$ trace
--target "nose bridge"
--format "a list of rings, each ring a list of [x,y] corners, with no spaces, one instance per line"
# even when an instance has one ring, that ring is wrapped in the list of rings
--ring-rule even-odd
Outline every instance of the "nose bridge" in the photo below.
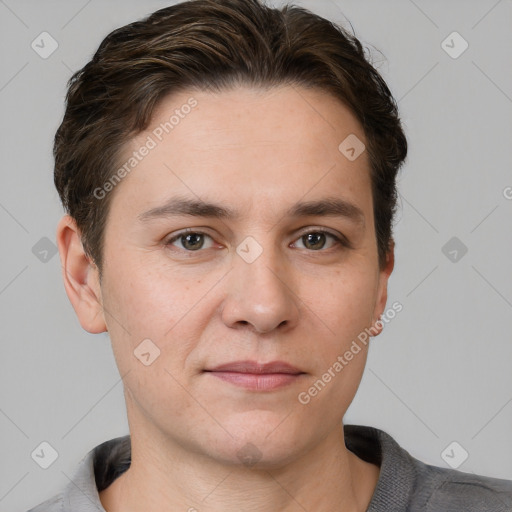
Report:
[[[292,274],[286,270],[285,256],[273,241],[271,233],[246,237],[236,248],[236,252],[233,256],[233,268],[229,275],[228,288],[223,311],[224,321],[232,326],[237,322],[250,323],[258,332],[267,332],[284,323],[293,324],[298,320],[297,298],[293,294],[293,283],[289,282]]]

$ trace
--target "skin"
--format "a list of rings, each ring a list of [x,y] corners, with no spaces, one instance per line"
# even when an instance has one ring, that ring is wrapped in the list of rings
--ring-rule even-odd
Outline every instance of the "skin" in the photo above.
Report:
[[[199,104],[115,187],[105,233],[103,276],[100,282],[97,266],[84,253],[76,225],[67,214],[58,225],[57,236],[66,290],[83,328],[92,333],[109,332],[118,369],[123,380],[132,445],[132,467],[99,495],[106,512],[189,510],[206,511],[366,511],[379,476],[379,468],[358,458],[344,446],[342,419],[359,386],[367,356],[366,346],[305,406],[297,398],[325,373],[365,328],[371,327],[386,308],[388,278],[395,265],[392,246],[384,269],[379,267],[367,152],[350,162],[337,148],[350,133],[365,142],[364,130],[343,103],[321,91],[288,86],[267,90],[242,87],[217,94],[194,90],[167,97],[155,112],[150,127],[126,144],[123,159],[143,144],[154,129],[192,96]],[[235,360],[286,361],[305,373],[291,384],[271,391],[246,390],[202,370]],[[142,221],[137,216],[177,195],[218,203],[241,214],[234,220],[181,215]],[[343,198],[362,210],[365,222],[359,223],[345,217],[316,215],[291,218],[285,212],[298,201],[320,200],[329,197]],[[138,345],[148,337],[160,350],[160,356],[147,367],[133,355]],[[235,251],[248,235],[254,238],[263,251],[253,263],[248,263]],[[236,454],[249,443],[257,448],[260,460],[249,468]],[[321,230],[346,237],[352,247],[344,247],[328,235],[309,241],[303,232]],[[207,234],[197,239],[171,238],[187,227]]]

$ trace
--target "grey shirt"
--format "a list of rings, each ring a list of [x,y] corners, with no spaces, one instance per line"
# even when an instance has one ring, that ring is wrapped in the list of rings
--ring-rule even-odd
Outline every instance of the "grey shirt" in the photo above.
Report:
[[[512,512],[512,481],[480,476],[450,469],[428,465],[414,458],[384,431],[372,427],[351,425],[345,425],[344,430],[346,447],[359,457],[380,467],[380,476],[367,512]],[[104,442],[87,453],[78,466],[72,479],[60,493],[28,512],[105,512],[98,494],[130,467],[130,436],[126,435]]]

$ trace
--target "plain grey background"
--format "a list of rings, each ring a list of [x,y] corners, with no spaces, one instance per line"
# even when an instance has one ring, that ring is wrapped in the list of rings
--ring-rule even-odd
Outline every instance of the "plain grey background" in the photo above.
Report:
[[[400,204],[395,230],[396,264],[390,283],[388,306],[398,300],[404,308],[372,343],[369,360],[360,388],[344,422],[376,426],[388,432],[414,456],[428,463],[448,468],[446,454],[460,464],[459,470],[512,480],[512,346],[511,339],[512,297],[512,2],[503,0],[458,1],[306,0],[295,2],[351,29],[371,49],[374,61],[397,99],[409,143],[409,157],[399,176]],[[63,212],[53,185],[52,141],[63,112],[66,83],[72,72],[84,66],[108,32],[172,3],[161,1],[30,1],[0,0],[1,55],[0,102],[2,113],[0,215],[2,242],[0,277],[1,344],[0,401],[1,464],[0,481],[0,511],[24,511],[58,492],[70,479],[80,459],[100,442],[128,433],[121,382],[107,335],[90,335],[81,329],[63,288],[59,256],[51,252],[57,222]],[[30,455],[45,440],[59,453],[49,469],[42,469]],[[44,59],[30,45],[48,31],[59,47]]]

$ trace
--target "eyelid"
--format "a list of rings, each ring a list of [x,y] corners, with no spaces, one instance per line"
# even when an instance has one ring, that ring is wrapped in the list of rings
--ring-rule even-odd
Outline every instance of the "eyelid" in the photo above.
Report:
[[[311,227],[304,228],[298,232],[297,238],[305,235],[311,233],[324,233],[345,240],[347,239],[342,234],[338,232],[325,227],[317,226],[309,226]]]

